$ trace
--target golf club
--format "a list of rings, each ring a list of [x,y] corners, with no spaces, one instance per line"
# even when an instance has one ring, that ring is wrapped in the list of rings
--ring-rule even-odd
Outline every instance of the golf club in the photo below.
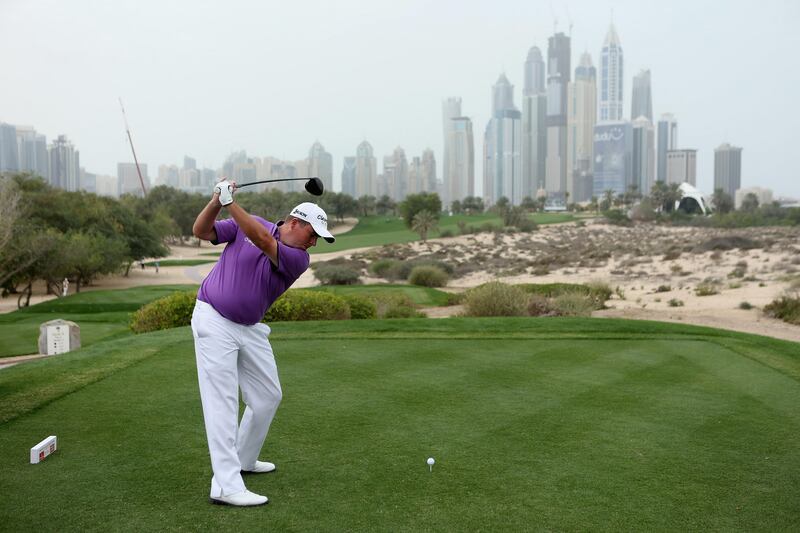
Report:
[[[239,188],[259,184],[286,181],[307,180],[305,187],[306,191],[312,195],[319,196],[324,192],[323,182],[317,177],[305,178],[307,177],[302,177],[298,178],[287,178],[266,180],[237,184],[236,187]]]

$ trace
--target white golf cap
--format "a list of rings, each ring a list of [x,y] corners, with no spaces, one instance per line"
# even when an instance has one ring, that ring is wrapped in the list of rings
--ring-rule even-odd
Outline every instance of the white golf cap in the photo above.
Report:
[[[296,206],[290,213],[291,216],[305,221],[311,224],[315,232],[318,236],[323,238],[329,243],[335,242],[335,237],[327,230],[327,214],[317,205],[310,202],[305,202]]]

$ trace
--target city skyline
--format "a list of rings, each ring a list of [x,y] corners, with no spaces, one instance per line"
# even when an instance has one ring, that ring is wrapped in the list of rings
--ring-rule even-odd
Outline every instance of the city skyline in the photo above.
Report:
[[[158,9],[150,2],[121,2],[112,6],[83,2],[70,3],[10,1],[0,7],[0,40],[12,54],[4,61],[15,82],[0,87],[0,122],[32,126],[50,142],[63,133],[80,151],[81,165],[90,173],[114,175],[117,163],[131,161],[117,98],[123,97],[140,161],[155,169],[164,164],[176,164],[187,154],[197,159],[198,167],[219,168],[230,153],[244,149],[250,155],[300,160],[316,138],[333,156],[333,187],[339,191],[344,157],[353,156],[360,141],[369,140],[379,160],[401,145],[407,154],[418,155],[433,148],[441,180],[443,159],[441,102],[450,95],[462,98],[462,113],[481,129],[489,121],[491,85],[503,71],[522,99],[524,61],[533,45],[545,52],[555,28],[571,37],[571,63],[588,51],[599,69],[602,45],[612,19],[624,51],[623,114],[629,121],[633,75],[645,69],[652,73],[653,117],[672,112],[680,125],[680,147],[697,148],[697,187],[709,194],[713,186],[714,149],[724,143],[743,147],[742,187],[765,186],[782,195],[800,196],[800,180],[787,158],[793,107],[786,90],[799,75],[792,69],[783,69],[800,39],[790,29],[800,18],[800,8],[785,1],[752,8],[747,4],[729,2],[703,6],[681,1],[667,9],[618,2],[613,6],[570,2],[571,22],[564,5],[504,3],[495,7],[408,2],[389,12],[370,4],[348,1],[338,7],[307,1],[291,7],[232,2],[239,12],[249,13],[234,24],[223,24],[229,8],[175,2]],[[788,81],[763,100],[763,84],[755,74],[762,69],[767,57]],[[390,23],[414,33],[415,39],[386,40],[381,29]],[[41,30],[34,41],[25,39],[22,28],[33,19]],[[483,165],[475,164],[476,195],[482,193]],[[53,78],[72,90],[52,91]],[[300,15],[311,10],[321,16],[308,20]],[[767,126],[775,129],[775,135],[764,135]],[[743,40],[740,28],[750,29]]]

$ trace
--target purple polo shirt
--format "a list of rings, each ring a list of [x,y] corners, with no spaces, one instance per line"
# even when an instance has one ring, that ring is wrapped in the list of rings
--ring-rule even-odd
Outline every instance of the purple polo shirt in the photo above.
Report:
[[[201,284],[197,298],[209,304],[224,317],[234,322],[242,324],[255,324],[261,321],[270,305],[293,284],[309,266],[309,255],[305,250],[288,246],[279,241],[278,226],[260,217],[253,217],[259,222],[278,240],[278,267],[246,236],[233,219],[228,219],[215,222],[214,227],[217,237],[216,243],[228,243],[222,253],[218,262]]]

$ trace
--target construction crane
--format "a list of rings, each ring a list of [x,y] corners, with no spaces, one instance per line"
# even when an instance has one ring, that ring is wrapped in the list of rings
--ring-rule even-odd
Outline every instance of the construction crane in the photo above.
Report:
[[[141,173],[140,168],[134,147],[124,108],[123,103],[120,96],[119,101],[121,108],[127,135],[132,152],[137,172],[140,182],[144,197],[146,197],[147,193],[143,178]]]

